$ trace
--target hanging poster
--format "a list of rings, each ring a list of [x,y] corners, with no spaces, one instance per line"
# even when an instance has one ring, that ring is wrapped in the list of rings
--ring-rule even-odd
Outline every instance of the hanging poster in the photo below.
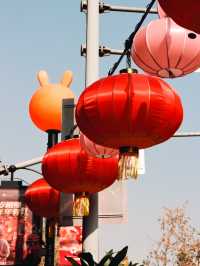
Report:
[[[39,231],[37,223],[34,224],[32,214],[24,202],[24,195],[25,187],[19,185],[18,187],[10,185],[6,186],[6,181],[3,186],[0,186],[0,265],[14,265],[18,264],[23,263],[33,250],[39,248],[40,242]]]
[[[58,261],[57,266],[69,266],[72,264],[65,258],[67,257],[65,256],[74,258],[77,262],[79,261],[78,256],[78,255],[82,250],[82,230],[81,226],[61,226],[59,229],[59,233],[57,247],[58,255],[57,253]]]

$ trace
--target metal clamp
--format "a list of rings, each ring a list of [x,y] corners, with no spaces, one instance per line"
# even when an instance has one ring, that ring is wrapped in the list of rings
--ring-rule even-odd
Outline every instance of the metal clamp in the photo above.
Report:
[[[99,57],[102,57],[112,55],[121,55],[123,52],[123,50],[112,49],[108,47],[102,45],[100,46],[99,47]],[[86,46],[87,45],[83,44],[81,46],[81,56],[86,56]]]
[[[146,8],[134,7],[120,6],[105,4],[104,2],[100,1],[99,4],[99,13],[102,14],[106,12],[116,11],[119,12],[125,12],[140,13],[144,13],[146,12]],[[82,0],[81,2],[81,6],[80,8],[81,12],[87,12],[87,2],[86,0]],[[149,13],[154,14],[158,14],[157,9],[151,9]]]

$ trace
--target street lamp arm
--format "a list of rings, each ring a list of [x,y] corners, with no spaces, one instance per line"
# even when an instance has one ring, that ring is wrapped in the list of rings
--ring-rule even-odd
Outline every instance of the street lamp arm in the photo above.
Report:
[[[39,157],[33,159],[18,163],[15,164],[16,169],[27,167],[32,166],[38,164],[40,164],[42,162],[43,156]]]
[[[17,170],[22,169],[26,169],[28,167],[38,164],[42,162],[43,157],[38,157],[36,158],[22,162],[10,165],[8,165],[0,163],[0,175],[5,175],[5,176],[16,171]],[[28,168],[27,170],[29,170]]]

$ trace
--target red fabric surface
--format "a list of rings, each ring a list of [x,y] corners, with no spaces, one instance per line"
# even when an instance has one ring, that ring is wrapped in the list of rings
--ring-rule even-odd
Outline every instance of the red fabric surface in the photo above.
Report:
[[[132,146],[140,148],[146,148],[160,143],[170,138],[180,126],[183,118],[183,111],[181,101],[179,97],[173,89],[164,81],[156,77],[139,74],[129,74],[125,73],[100,79],[84,90],[79,98],[76,109],[76,121],[81,131],[91,140],[98,144],[114,148],[118,148],[126,146]]]
[[[185,0],[158,0],[161,6],[168,16],[172,18],[176,23],[188,29],[197,33],[200,33],[200,21],[199,17],[200,11],[200,1],[198,0],[189,0],[191,1]]]
[[[27,189],[25,193],[25,199],[26,203],[32,212],[39,216],[51,218],[56,217],[58,217],[59,213],[60,196],[60,192],[51,187],[43,178],[32,183]]]
[[[79,139],[71,139],[57,144],[47,151],[43,159],[42,165],[42,169],[43,175],[46,180],[51,186],[60,191],[68,193],[75,193],[82,192],[95,193],[100,191],[111,185],[116,179],[118,174],[118,161],[117,157],[105,159],[97,158],[90,156],[81,148]]]

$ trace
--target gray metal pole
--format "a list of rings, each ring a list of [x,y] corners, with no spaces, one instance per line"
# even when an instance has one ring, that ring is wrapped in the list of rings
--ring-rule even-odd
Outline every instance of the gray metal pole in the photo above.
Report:
[[[87,53],[86,54],[86,87],[98,79],[99,73],[99,0],[87,0],[87,13],[86,11],[87,20],[86,46]],[[96,260],[98,260],[98,194],[95,194],[90,197],[90,213],[88,217],[83,217],[83,252],[91,252]]]

